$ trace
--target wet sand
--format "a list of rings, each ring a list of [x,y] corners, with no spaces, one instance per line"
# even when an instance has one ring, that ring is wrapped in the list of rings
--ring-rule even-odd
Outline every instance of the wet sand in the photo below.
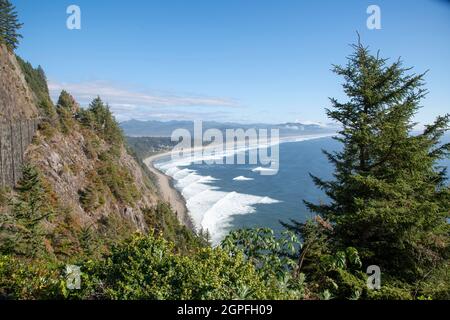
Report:
[[[185,200],[179,191],[174,186],[174,182],[172,178],[166,175],[154,167],[153,162],[157,160],[172,155],[172,150],[160,153],[147,157],[143,162],[156,177],[158,185],[158,191],[163,200],[169,203],[172,208],[177,214],[178,220],[184,225],[193,230],[195,229],[186,206]],[[187,152],[195,152],[212,148],[215,146],[204,146],[202,147],[196,147],[184,151]],[[301,136],[293,136],[280,138],[281,141],[291,139],[302,139],[311,135],[303,135]],[[335,135],[334,133],[332,134],[327,134],[319,135],[322,137],[326,137]]]
[[[185,201],[179,191],[174,187],[172,178],[164,174],[154,167],[153,162],[157,160],[167,156],[171,154],[171,151],[167,152],[156,154],[145,159],[144,163],[155,176],[156,176],[158,185],[158,191],[163,200],[170,204],[171,208],[176,212],[179,222],[191,229],[193,229],[193,224],[189,216]]]

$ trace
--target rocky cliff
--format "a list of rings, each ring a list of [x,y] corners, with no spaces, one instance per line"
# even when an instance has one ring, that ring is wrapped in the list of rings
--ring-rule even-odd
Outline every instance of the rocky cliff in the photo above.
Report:
[[[104,164],[97,154],[91,154],[92,140],[98,143],[97,149],[107,153],[109,146],[105,141],[76,123],[70,133],[64,134],[60,131],[54,132],[51,137],[47,137],[42,131],[38,131],[33,144],[27,150],[25,156],[27,162],[37,167],[51,186],[60,203],[70,210],[73,218],[81,226],[97,225],[106,221],[109,217],[113,217],[126,223],[137,231],[147,231],[143,210],[153,207],[157,202],[157,198],[154,192],[146,184],[144,175],[140,167],[132,156],[128,154],[124,146],[120,146],[120,152],[117,158],[117,166],[124,171],[120,173],[128,176],[127,183],[130,183],[129,189],[135,189],[136,194],[130,199],[123,199],[115,194],[102,179],[109,179],[113,172],[105,172],[100,176],[99,171],[103,169]],[[94,194],[95,199],[89,199],[90,203],[83,203],[83,194],[88,191]]]
[[[14,123],[24,119],[40,118],[40,124],[32,139],[28,140],[23,154],[18,155],[25,165],[34,167],[38,172],[46,191],[47,200],[51,205],[52,214],[44,223],[47,235],[46,246],[49,252],[68,256],[80,250],[80,234],[87,230],[97,238],[105,239],[96,243],[103,243],[118,237],[124,237],[135,231],[144,232],[154,227],[148,225],[148,214],[157,205],[158,199],[150,181],[138,162],[127,151],[122,134],[108,108],[98,98],[96,106],[91,110],[81,110],[68,93],[64,92],[56,106],[50,100],[44,74],[41,68],[35,69],[1,46],[0,51],[0,119]],[[14,210],[5,199],[14,199],[15,190],[8,191],[0,188],[0,214],[7,215]]]
[[[14,53],[10,51],[2,44],[0,44],[0,119],[14,120],[25,119],[29,119],[38,116],[38,110],[36,106],[36,99],[33,93],[28,86],[23,73]]]

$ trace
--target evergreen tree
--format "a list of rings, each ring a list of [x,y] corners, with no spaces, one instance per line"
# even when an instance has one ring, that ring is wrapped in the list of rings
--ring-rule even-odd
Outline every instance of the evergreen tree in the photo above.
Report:
[[[47,78],[44,70],[41,65],[38,65],[36,71],[40,80],[41,80],[41,83],[47,83]],[[48,94],[48,88],[46,85],[45,88]]]
[[[16,58],[19,64],[27,82],[30,88],[37,97],[39,101],[46,100],[51,100],[49,96],[49,91],[47,83],[47,78],[44,71],[41,66],[35,68],[28,62],[24,60],[17,55],[16,54]]]
[[[58,99],[57,107],[61,108],[65,108],[72,111],[72,110],[76,109],[77,105],[76,101],[75,100],[67,91],[63,90],[60,95]]]
[[[67,91],[63,90],[60,95],[58,101],[56,110],[59,116],[61,127],[63,133],[67,134],[72,131],[75,124],[74,118],[78,116],[79,112],[79,106],[74,99]]]
[[[420,107],[420,101],[427,93],[424,87],[424,74],[410,73],[411,68],[403,68],[401,59],[389,65],[387,60],[371,54],[368,48],[358,43],[346,66],[334,66],[334,72],[344,78],[343,89],[349,100],[343,103],[331,98],[332,109],[326,111],[329,117],[341,124],[341,131],[336,139],[343,144],[343,151],[331,153],[324,152],[335,168],[334,181],[325,181],[313,175],[314,183],[326,192],[330,199],[329,203],[316,204],[305,202],[309,209],[333,223],[336,245],[344,247],[352,246],[357,248],[366,264],[378,264],[383,271],[413,280],[425,275],[432,269],[441,266],[449,254],[449,227],[447,220],[450,210],[450,191],[446,183],[446,171],[437,166],[439,160],[449,155],[450,144],[443,145],[439,143],[441,137],[449,128],[450,115],[439,117],[434,124],[427,126],[424,132],[417,135],[412,132],[415,125],[412,119]]]
[[[96,97],[91,103],[88,109],[89,114],[82,115],[82,122],[92,128],[100,134],[100,136],[110,143],[114,145],[119,145],[124,142],[122,131],[119,126],[110,110],[108,106],[104,104],[100,97]]]
[[[48,218],[52,213],[51,204],[49,204],[47,193],[40,176],[39,172],[32,166],[26,165],[23,170],[23,176],[18,185],[16,198],[12,202],[12,206],[11,214],[3,217],[2,230],[3,245],[0,247],[3,252],[10,253],[10,252],[29,257],[37,257],[44,249],[44,240],[45,234],[42,228],[42,221]]]
[[[14,50],[18,47],[19,39],[23,37],[17,32],[23,25],[18,21],[18,17],[14,7],[9,0],[0,0],[0,42],[5,43],[10,50]]]
[[[97,188],[93,185],[89,185],[86,189],[78,191],[80,198],[80,202],[84,210],[88,212],[91,212],[95,210],[100,206],[100,202],[99,195],[97,191]]]
[[[93,230],[92,225],[82,227],[79,232],[78,238],[79,240],[81,250],[82,248],[83,254],[87,257],[92,257],[97,252],[95,252],[99,245],[98,241],[99,241],[96,236],[95,230]]]

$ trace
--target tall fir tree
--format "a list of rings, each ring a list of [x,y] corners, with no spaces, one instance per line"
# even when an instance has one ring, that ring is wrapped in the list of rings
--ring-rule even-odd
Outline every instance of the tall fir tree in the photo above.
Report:
[[[25,165],[23,169],[23,175],[16,189],[17,193],[15,198],[11,201],[11,213],[0,217],[0,234],[2,241],[0,244],[0,251],[3,253],[13,253],[27,257],[35,258],[45,251],[44,245],[45,233],[42,226],[43,221],[50,217],[53,213],[48,193],[36,168],[30,165]]]
[[[332,97],[332,109],[327,109],[328,116],[339,123],[342,129],[336,139],[344,145],[340,152],[324,152],[335,168],[333,181],[326,181],[312,175],[315,185],[324,190],[330,199],[328,203],[315,204],[305,201],[308,208],[331,222],[335,233],[335,245],[344,247],[352,246],[357,248],[366,264],[377,264],[385,272],[414,282],[449,260],[449,233],[450,191],[446,181],[446,170],[438,166],[438,160],[449,156],[450,144],[440,144],[441,138],[449,128],[450,115],[440,117],[421,134],[415,134],[413,118],[420,107],[420,102],[428,92],[424,89],[424,74],[411,74],[411,68],[404,68],[400,59],[390,64],[378,54],[372,55],[368,49],[359,43],[353,46],[355,51],[348,59],[347,66],[334,66],[334,73],[344,78],[343,89],[348,98],[347,102],[342,103]]]
[[[100,97],[96,97],[91,103],[87,111],[91,114],[82,116],[82,122],[86,124],[89,120],[89,126],[95,130],[107,141],[115,145],[120,145],[123,141],[123,136],[122,131],[120,127],[114,117],[108,105],[104,104]]]
[[[17,14],[14,7],[9,0],[0,0],[0,42],[5,43],[10,50],[14,50],[18,47],[19,39],[23,37],[17,31],[24,25],[19,22]]]

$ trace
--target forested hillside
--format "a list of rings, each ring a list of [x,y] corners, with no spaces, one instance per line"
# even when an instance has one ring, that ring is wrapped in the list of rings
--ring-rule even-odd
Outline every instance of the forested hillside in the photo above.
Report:
[[[128,151],[125,140],[119,127],[108,107],[100,98],[95,99],[88,108],[82,109],[68,92],[62,91],[55,106],[50,98],[44,71],[40,66],[36,68],[16,55],[2,43],[0,49],[1,73],[0,119],[14,121],[25,118],[39,119],[38,129],[24,155],[23,176],[15,187],[0,186],[0,252],[3,258],[0,264],[0,295],[4,298],[14,298],[38,297],[34,292],[41,289],[31,284],[30,293],[25,293],[21,281],[26,281],[25,270],[15,269],[14,276],[5,274],[6,268],[12,267],[17,263],[23,263],[27,270],[42,268],[48,271],[51,266],[88,259],[99,258],[108,253],[113,245],[135,233],[146,234],[155,232],[159,235],[177,243],[179,250],[187,250],[188,244],[200,242],[196,236],[179,223],[171,210],[159,202],[154,185],[139,163]]]
[[[56,106],[49,100],[40,68],[36,70],[26,63],[21,64],[36,97],[45,97],[36,102],[42,119],[38,132],[26,153],[27,164],[23,170],[23,177],[16,188],[1,190],[0,235],[1,239],[0,294],[3,298],[28,299],[59,298],[84,299],[376,299],[431,299],[448,298],[448,225],[446,221],[449,189],[441,184],[428,188],[429,196],[420,191],[408,192],[409,218],[404,223],[403,204],[396,208],[397,202],[407,196],[394,197],[384,210],[385,219],[378,201],[386,201],[390,198],[379,193],[387,187],[387,177],[380,175],[381,182],[374,184],[376,171],[365,178],[378,191],[347,200],[356,202],[343,212],[349,213],[366,197],[363,208],[373,207],[365,219],[360,207],[350,222],[335,215],[345,202],[334,195],[335,187],[341,196],[345,190],[354,188],[350,181],[362,183],[366,180],[352,169],[340,184],[323,182],[318,178],[314,178],[319,186],[329,188],[328,194],[338,202],[330,207],[308,204],[312,210],[325,212],[311,221],[285,224],[287,230],[282,237],[276,237],[270,229],[242,230],[231,233],[218,248],[210,248],[207,242],[179,224],[170,208],[157,200],[150,181],[133,158],[127,153],[122,133],[106,105],[97,97],[87,109],[80,108],[68,92],[62,92]],[[424,158],[445,156],[448,145],[435,145],[446,129],[447,118],[442,117],[422,135],[409,138],[425,148],[420,153]],[[369,290],[366,284],[367,276],[365,269],[373,260],[386,267],[381,290]],[[82,286],[80,290],[67,290],[65,272],[68,263],[80,266],[82,271]],[[347,236],[348,232],[367,231],[372,227],[382,229],[368,233],[373,238],[382,231],[384,237],[389,231],[390,242],[363,241],[367,235]],[[397,157],[385,158],[372,151],[366,155],[378,155],[368,166],[377,169],[379,161],[397,163]],[[413,207],[413,198],[419,195],[430,201],[429,205]],[[428,212],[432,207],[436,215],[428,215],[430,220],[426,226],[421,211]],[[357,226],[357,216],[365,223],[365,230]],[[397,196],[403,189],[396,185],[391,191]],[[408,254],[410,259],[395,260],[400,254]],[[415,172],[418,168],[406,166],[406,170]],[[344,114],[330,113],[341,120]],[[334,156],[329,154],[329,159],[338,164]],[[368,217],[382,220],[369,222]],[[350,148],[352,142],[342,141]],[[369,52],[357,51],[369,57]],[[357,189],[369,192],[368,187]],[[352,222],[341,231],[343,225]]]
[[[317,187],[325,191],[330,201],[326,203],[306,203],[314,218],[307,221],[282,222],[286,229],[279,237],[270,229],[249,229],[232,231],[218,247],[211,247],[206,236],[197,235],[179,223],[170,207],[157,198],[154,185],[129,152],[124,136],[107,105],[98,97],[85,108],[80,107],[70,93],[62,91],[56,104],[50,99],[44,70],[15,57],[13,53],[18,44],[20,26],[14,8],[8,0],[0,0],[0,71],[0,117],[17,117],[12,107],[18,107],[19,116],[37,116],[40,120],[38,131],[26,150],[22,177],[16,186],[0,187],[0,299],[354,299],[450,299],[450,192],[446,170],[437,164],[450,156],[450,144],[441,144],[441,138],[450,128],[450,115],[441,116],[421,133],[413,135],[414,117],[426,95],[425,74],[415,74],[400,61],[390,63],[358,42],[345,66],[335,66],[333,71],[344,79],[343,88],[347,101],[331,100],[328,116],[342,126],[336,139],[344,146],[340,152],[323,154],[334,167],[334,178],[329,182],[313,175]],[[68,287],[69,266],[78,266],[81,272],[80,288]],[[368,270],[375,266],[381,270],[381,287],[371,286]]]
[[[142,160],[160,152],[166,151],[170,151],[177,143],[176,142],[172,142],[170,137],[127,137],[127,142],[138,158]]]

